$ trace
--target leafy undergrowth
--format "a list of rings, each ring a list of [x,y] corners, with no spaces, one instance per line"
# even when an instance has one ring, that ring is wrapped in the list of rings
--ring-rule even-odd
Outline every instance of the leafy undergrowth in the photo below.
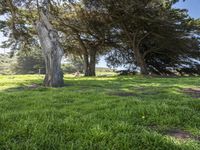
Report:
[[[192,96],[184,92],[184,89],[193,88],[198,88],[200,85],[200,78],[196,77],[174,78],[159,78],[134,76],[124,77],[112,76],[114,77],[77,78],[66,76],[65,79],[66,86],[62,88],[46,88],[41,86],[43,76],[35,75],[20,75],[16,76],[0,76],[0,150],[17,149],[21,150],[26,149],[36,149],[40,150],[47,149],[51,150],[56,149],[61,149],[65,150],[72,149],[76,150],[83,149],[88,150],[92,149],[96,150],[111,149],[126,150],[130,149],[137,150],[200,150],[200,98]],[[182,136],[175,136],[169,131],[174,131]]]

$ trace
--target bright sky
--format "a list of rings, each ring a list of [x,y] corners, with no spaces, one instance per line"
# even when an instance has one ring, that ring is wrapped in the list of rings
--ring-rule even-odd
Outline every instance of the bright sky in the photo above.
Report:
[[[177,3],[174,7],[176,8],[180,8],[187,9],[188,10],[191,17],[196,18],[200,18],[200,0],[186,0],[185,2],[181,2]]]
[[[186,0],[185,2],[181,2],[177,3],[174,7],[178,8],[182,8],[187,9],[191,17],[198,18],[200,18],[200,0]],[[106,67],[106,62],[105,64],[104,58],[102,58],[97,66],[100,67]],[[2,42],[3,41],[7,39],[2,35],[2,34],[0,31],[0,46]],[[0,48],[0,53],[4,53],[4,49]],[[1,20],[3,18],[1,17],[0,17]],[[6,49],[5,51],[7,51]]]

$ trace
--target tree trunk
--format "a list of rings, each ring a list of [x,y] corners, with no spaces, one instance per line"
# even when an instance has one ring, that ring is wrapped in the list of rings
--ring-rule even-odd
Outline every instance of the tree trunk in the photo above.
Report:
[[[54,30],[47,17],[45,13],[41,10],[40,13],[40,19],[37,23],[36,27],[37,29],[38,35],[43,52],[45,58],[46,68],[46,73],[44,81],[44,85],[50,87],[60,87],[64,85],[63,75],[61,67],[61,60],[64,54],[63,49],[62,49],[58,39],[58,34],[56,30]]]
[[[140,68],[140,73],[143,75],[148,75],[148,72],[145,60],[144,59],[144,58],[140,52],[138,48],[136,48],[134,49],[135,55],[135,56],[137,64]]]
[[[81,47],[83,51],[84,59],[84,76],[96,76],[95,70],[96,60],[96,51],[93,49],[89,49],[89,51],[85,44],[82,40],[79,34],[77,32],[77,38]]]
[[[84,76],[89,76],[90,72],[89,74],[89,61],[88,54],[84,54]]]
[[[95,68],[96,66],[96,51],[92,49],[90,51],[90,76],[96,76]]]
[[[83,75],[88,76],[96,76],[95,70],[96,60],[96,52],[91,50],[88,57],[88,54],[84,54],[84,64],[85,74]]]

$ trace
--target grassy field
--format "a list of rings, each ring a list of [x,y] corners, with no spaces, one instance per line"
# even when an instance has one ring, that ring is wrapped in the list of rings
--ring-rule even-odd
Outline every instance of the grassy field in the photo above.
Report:
[[[23,150],[25,149],[30,150],[34,149],[43,150],[68,150],[72,149],[77,150],[81,149],[88,150],[105,150],[109,149],[116,150],[130,150],[128,149],[138,150],[200,150],[200,95],[194,93],[190,94],[184,93],[184,89],[200,87],[200,78],[196,77],[174,78],[158,78],[134,76],[122,77],[115,76],[109,77],[104,77],[86,78],[82,77],[78,78],[67,76],[65,78],[66,87],[60,88],[46,88],[36,85],[42,82],[43,77],[38,75],[20,75],[16,76],[0,76],[0,150],[7,150],[14,149]]]

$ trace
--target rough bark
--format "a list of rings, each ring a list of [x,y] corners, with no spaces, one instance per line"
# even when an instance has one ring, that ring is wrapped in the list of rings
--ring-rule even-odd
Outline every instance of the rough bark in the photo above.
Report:
[[[40,21],[39,19],[36,25],[36,26],[40,42],[43,52],[45,58],[46,68],[46,73],[44,81],[44,85],[50,87],[60,87],[64,85],[63,74],[61,68],[61,60],[64,54],[64,52],[59,42],[58,38],[58,34],[56,30],[54,30],[48,19],[48,18],[45,13],[41,10],[40,13]]]
[[[140,67],[140,73],[143,75],[148,75],[148,72],[145,60],[141,53],[140,52],[138,48],[135,48],[134,50],[135,54],[136,62],[139,67]]]
[[[96,51],[92,49],[90,51],[90,76],[96,76],[95,68],[96,64]]]
[[[84,76],[89,76],[90,72],[89,74],[89,61],[88,54],[86,53],[84,53]]]
[[[83,75],[88,76],[96,76],[95,68],[96,64],[96,52],[91,50],[88,56],[88,52],[87,54],[84,54],[84,62],[85,66],[84,64],[85,74]]]

